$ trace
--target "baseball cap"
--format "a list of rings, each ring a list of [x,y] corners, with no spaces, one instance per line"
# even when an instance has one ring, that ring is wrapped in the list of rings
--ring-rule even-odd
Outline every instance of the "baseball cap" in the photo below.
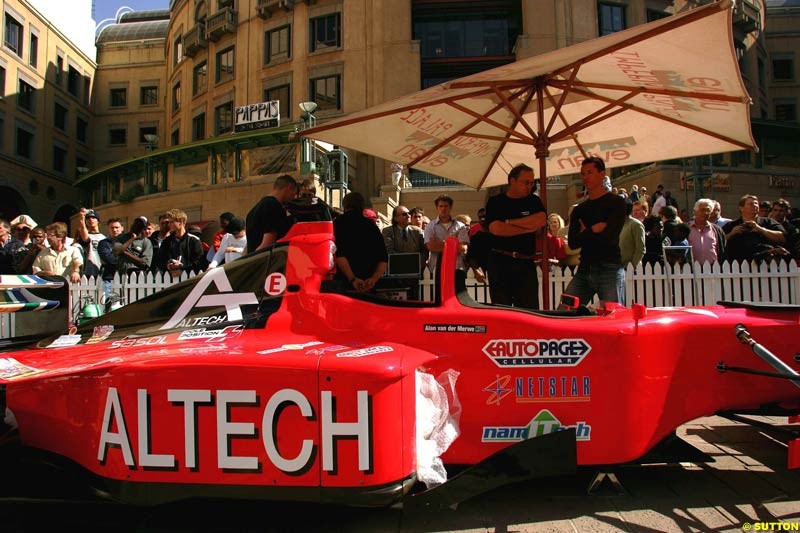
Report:
[[[100,218],[96,212],[95,210],[91,209],[87,211],[85,215],[85,218],[94,218],[99,220]]]
[[[378,216],[377,212],[371,209],[367,208],[363,210],[363,216],[373,221],[373,222],[377,222],[379,217]]]

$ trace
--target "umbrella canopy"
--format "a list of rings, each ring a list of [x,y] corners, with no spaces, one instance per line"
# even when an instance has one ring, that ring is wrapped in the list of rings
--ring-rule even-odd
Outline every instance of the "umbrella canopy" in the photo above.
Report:
[[[732,2],[721,1],[661,20],[449,82],[361,111],[303,132],[305,136],[350,148],[479,188],[507,183],[507,172],[518,163],[530,163],[539,158],[539,178],[579,172],[581,160],[589,154],[604,158],[608,167],[754,148],[749,119],[749,98],[740,75],[732,39]]]

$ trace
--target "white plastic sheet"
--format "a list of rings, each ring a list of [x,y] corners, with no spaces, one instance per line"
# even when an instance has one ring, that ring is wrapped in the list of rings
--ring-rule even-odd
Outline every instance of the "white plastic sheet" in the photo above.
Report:
[[[417,476],[428,488],[444,483],[447,479],[447,473],[440,457],[460,434],[459,425],[461,410],[455,388],[459,373],[450,368],[435,379],[433,375],[417,370],[416,375],[417,391],[416,414],[416,442]]]

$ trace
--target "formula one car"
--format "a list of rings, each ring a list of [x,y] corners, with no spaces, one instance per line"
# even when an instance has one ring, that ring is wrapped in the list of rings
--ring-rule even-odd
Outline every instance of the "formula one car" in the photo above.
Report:
[[[723,410],[756,412],[779,407],[795,415],[800,407],[800,379],[793,358],[800,329],[799,306],[727,304],[704,308],[648,308],[602,304],[593,313],[584,308],[542,313],[476,303],[464,290],[455,269],[457,242],[446,242],[432,301],[397,301],[352,291],[332,278],[335,248],[331,222],[298,223],[278,244],[23,349],[0,354],[0,414],[4,413],[3,440],[19,447],[61,457],[82,468],[91,484],[117,500],[134,503],[159,503],[200,496],[334,502],[356,505],[390,505],[424,485],[450,490],[444,500],[447,504],[508,481],[573,472],[578,465],[608,465],[638,460],[687,421]],[[791,466],[800,465],[800,441],[794,440],[789,449]]]

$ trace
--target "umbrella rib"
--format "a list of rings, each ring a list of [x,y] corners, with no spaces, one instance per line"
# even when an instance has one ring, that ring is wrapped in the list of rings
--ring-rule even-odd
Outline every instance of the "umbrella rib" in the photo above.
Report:
[[[526,142],[530,141],[522,135],[512,130],[508,130],[505,126],[488,118],[489,115],[504,107],[503,103],[497,104],[485,115],[481,115],[452,101],[446,103],[449,105],[476,118],[476,120],[462,128],[452,135],[443,140],[422,155],[407,163],[407,166],[411,167],[415,165],[450,142],[451,141],[461,135],[469,137],[475,137],[464,133],[482,121],[485,121],[520,138],[520,142]],[[516,98],[525,90],[514,93],[513,97]]]
[[[561,110],[568,94],[570,88],[574,82],[581,65],[577,65],[573,70],[568,80],[562,89],[562,93],[557,104],[555,104],[554,100],[546,86],[545,91],[547,94],[548,98],[554,106],[554,111],[548,124],[545,130],[545,135],[548,136],[554,125],[556,118],[560,116],[565,123]]]
[[[505,94],[500,91],[497,87],[494,87],[495,93],[501,100],[507,109],[509,109],[516,118],[517,122],[522,124],[525,129],[530,135],[534,143],[538,140],[538,136],[527,122],[522,115],[512,104]],[[516,133],[515,130],[510,130],[511,133]],[[516,127],[515,123],[514,127]]]
[[[557,111],[559,117],[560,117],[566,128],[562,133],[563,135],[559,134],[554,138],[550,138],[550,143],[557,142],[562,137],[566,136],[565,132],[571,128],[568,121],[559,108]],[[585,158],[589,156],[578,139],[577,135],[574,133],[567,134],[570,136],[577,147]],[[552,105],[554,101],[548,87],[544,87],[544,91]]]
[[[690,124],[678,120],[667,116],[661,115],[655,112],[637,107],[631,104],[620,103],[620,105],[623,109],[641,113],[658,119],[678,125],[741,147],[744,149],[751,149],[752,147],[739,141],[718,133]],[[584,91],[580,89],[574,88],[573,91],[577,93],[588,97],[595,98],[608,102],[614,102],[614,100],[588,91]]]
[[[612,101],[607,105],[599,110],[585,117],[570,126],[565,118],[561,117],[566,127],[560,132],[551,137],[551,142],[556,142],[567,136],[574,136],[575,132],[617,115],[626,109],[620,105],[642,91],[635,90],[630,93],[616,100]],[[619,105],[619,108],[610,113],[609,112]],[[548,97],[552,100],[551,94],[547,91]]]
[[[666,89],[651,88],[643,86],[635,87],[612,84],[592,83],[579,81],[571,85],[575,87],[581,87],[589,89],[604,89],[620,91],[627,91],[636,90],[645,93],[698,99],[740,103],[749,103],[749,98],[745,96],[733,96],[722,94],[715,94],[702,92],[686,91],[678,91]],[[564,88],[569,86],[565,82],[557,80],[553,80],[549,83],[556,88]]]
[[[491,162],[488,166],[483,176],[479,182],[477,188],[480,189],[487,179],[489,174],[499,158],[505,145],[508,141],[509,136],[507,136],[505,141],[501,142]],[[521,107],[526,108],[530,103],[533,97],[534,93],[532,90],[528,92],[526,99],[524,103]],[[516,128],[516,123],[512,124],[512,129]]]
[[[477,120],[469,125],[468,129],[481,122],[485,122],[497,128],[521,139],[521,140],[530,141],[530,139],[508,127],[487,117],[503,107],[503,104],[496,106],[496,108],[483,115],[454,102],[448,102],[448,105],[457,109],[476,118]],[[504,103],[508,102],[504,99]]]
[[[507,137],[503,137],[488,135],[486,134],[468,133],[461,134],[465,137],[488,140],[504,143],[508,142],[513,143],[527,145],[531,145],[531,139],[510,139]]]

